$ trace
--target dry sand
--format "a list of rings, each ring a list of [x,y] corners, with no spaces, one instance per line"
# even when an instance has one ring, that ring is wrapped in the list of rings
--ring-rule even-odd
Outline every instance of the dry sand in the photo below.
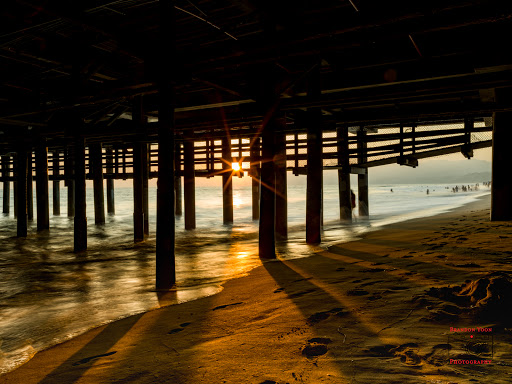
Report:
[[[39,353],[21,368],[0,377],[0,383],[252,383],[512,383],[512,342],[510,273],[512,269],[512,222],[489,222],[489,196],[479,201],[445,214],[396,224],[368,234],[358,241],[336,245],[307,259],[268,262],[251,272],[249,276],[227,282],[223,291],[217,295],[131,317],[93,330],[68,342]],[[483,332],[453,333],[449,328],[478,327],[492,328],[492,338]],[[491,364],[454,365],[448,360],[456,358],[470,360],[492,360]]]

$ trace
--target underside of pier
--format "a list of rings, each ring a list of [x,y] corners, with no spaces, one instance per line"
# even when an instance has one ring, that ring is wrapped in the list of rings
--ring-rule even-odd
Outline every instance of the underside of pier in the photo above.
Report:
[[[174,285],[174,214],[181,214],[181,176],[184,176],[186,229],[195,229],[194,177],[223,177],[224,224],[233,222],[231,177],[247,173],[253,178],[253,219],[260,219],[260,257],[275,258],[275,237],[286,237],[286,170],[307,175],[307,242],[320,243],[322,180],[322,169],[337,169],[340,177],[340,219],[350,220],[350,173],[359,175],[359,214],[368,215],[368,168],[391,163],[416,166],[419,159],[456,152],[470,158],[474,149],[493,146],[492,220],[512,220],[512,182],[508,174],[511,162],[508,150],[512,129],[512,52],[504,43],[512,31],[512,3],[494,0],[419,0],[415,1],[345,0],[298,1],[238,0],[102,0],[86,1],[6,0],[1,12],[0,41],[0,149],[4,195],[3,213],[9,212],[9,182],[14,182],[19,236],[26,236],[31,207],[26,204],[34,169],[37,193],[37,230],[49,230],[48,179],[53,180],[54,215],[59,214],[58,191],[61,180],[68,189],[68,215],[75,217],[75,252],[87,249],[87,220],[85,212],[85,179],[95,180],[95,224],[104,224],[103,179],[107,180],[107,211],[114,213],[114,179],[133,179],[135,241],[143,241],[148,232],[147,209],[148,178],[158,177],[157,218],[157,289],[168,289]]]

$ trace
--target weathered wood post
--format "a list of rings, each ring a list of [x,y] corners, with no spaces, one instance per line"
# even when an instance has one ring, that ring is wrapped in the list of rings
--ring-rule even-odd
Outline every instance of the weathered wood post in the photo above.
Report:
[[[196,229],[195,194],[195,168],[194,145],[193,141],[184,140],[184,192],[185,214],[185,230]]]
[[[142,147],[144,144],[139,141],[133,143],[133,188],[134,208],[133,212],[134,228],[134,241],[139,242],[144,240],[144,234],[143,185]],[[142,132],[145,121],[142,101],[142,97],[139,96],[134,99],[132,109],[132,121],[136,132]]]
[[[37,210],[37,230],[40,231],[49,230],[50,226],[49,219],[49,205],[48,160],[48,151],[45,138],[40,137],[35,151],[36,159],[36,188]]]
[[[351,192],[350,177],[349,146],[348,141],[348,127],[345,125],[337,128],[338,154],[338,165],[342,167],[338,171],[339,200],[340,216],[340,220],[352,220]]]
[[[54,177],[52,185],[52,191],[53,211],[53,215],[56,216],[60,215],[60,180],[58,180],[60,173],[60,154],[57,150],[52,153],[52,172]]]
[[[284,131],[275,133],[275,140],[276,154],[274,159],[275,163],[276,195],[276,233],[281,239],[286,239],[288,235],[287,220],[287,175],[286,164],[287,160],[286,155],[286,135]],[[282,130],[285,128],[285,123],[282,119],[278,119],[278,124]]]
[[[260,179],[260,138],[254,138],[252,141],[252,145],[250,151],[250,173],[252,180],[252,220],[259,220],[259,210]]]
[[[13,203],[14,207],[13,208],[14,218],[17,218],[17,196],[18,198],[17,189],[17,154],[16,154],[14,159],[13,168],[14,181],[13,182]]]
[[[149,181],[149,145],[144,142],[141,148],[142,152],[142,166],[143,188],[143,206],[144,224],[143,222],[144,228],[144,235],[147,237],[149,234],[149,185],[148,187]]]
[[[276,257],[275,243],[276,235],[276,172],[274,160],[275,154],[275,135],[280,129],[277,119],[279,114],[280,100],[280,92],[278,88],[278,76],[275,72],[273,67],[270,67],[261,73],[261,77],[259,83],[259,105],[263,114],[263,121],[261,131],[261,168],[260,201],[259,238],[259,258],[272,259]]]
[[[224,224],[229,224],[233,222],[233,198],[232,175],[233,175],[232,168],[232,163],[233,159],[232,156],[231,143],[229,137],[224,137],[222,140],[222,161],[223,171],[222,175],[223,195],[223,220]]]
[[[144,231],[143,190],[142,160],[142,150],[140,142],[135,142],[133,149],[133,188],[134,208],[133,212],[134,232],[134,241],[139,242],[144,240]]]
[[[364,174],[358,174],[358,208],[360,217],[367,217],[369,214],[369,204],[368,181],[368,170],[366,168]],[[365,128],[361,126],[357,133],[357,144],[358,152],[359,164],[365,163],[367,160],[367,151],[366,132]]]
[[[275,119],[272,115],[270,119],[264,119],[264,125],[262,128],[262,146],[261,169],[260,206],[259,235],[259,254],[260,258],[272,259],[276,257],[275,246],[275,203],[276,199],[275,184],[275,170],[273,161],[275,150],[274,131],[276,127]],[[272,114],[269,110],[267,113]]]
[[[95,225],[101,225],[105,224],[105,216],[103,180],[102,149],[101,143],[91,143],[89,146],[90,173],[92,173],[93,183],[94,208],[95,216]]]
[[[492,161],[491,205],[491,210],[490,219],[493,221],[508,221],[512,220],[512,179],[510,176],[510,171],[512,163],[510,155],[510,144],[512,141],[512,112],[494,112],[493,117]],[[503,89],[496,89],[496,102],[503,104],[512,104],[512,88],[505,88]]]
[[[74,152],[71,146],[66,147],[65,160],[65,167],[64,171],[65,175],[65,183],[67,187],[67,216],[71,218],[75,216],[75,191],[74,168]]]
[[[80,135],[82,126],[77,127],[78,133],[75,138],[74,159],[75,191],[75,204],[74,227],[74,252],[80,252],[87,249],[87,227],[86,204],[86,179],[85,156],[85,140]]]
[[[110,216],[115,214],[115,199],[114,184],[113,151],[112,147],[106,147],[106,172],[111,175],[106,181],[106,186],[107,212]]]
[[[27,157],[27,181],[26,185],[27,203],[27,217],[28,221],[33,221],[33,216],[34,218],[33,211],[33,158],[31,149],[28,150]]]
[[[16,176],[17,181],[16,188],[16,202],[17,224],[17,237],[26,237],[27,235],[28,220],[27,215],[27,170],[28,166],[27,161],[27,155],[28,155],[25,143],[20,142],[18,145],[16,168]]]
[[[9,179],[10,175],[10,167],[9,156],[1,156],[2,166],[3,189],[3,213],[8,215],[10,211],[10,183]]]
[[[182,186],[181,177],[182,173],[181,166],[181,143],[177,142],[175,144],[175,179],[174,183],[175,193],[175,214],[180,217],[183,213],[182,190]]]
[[[306,122],[307,124],[307,185],[306,208],[306,242],[310,244],[316,244],[321,242],[322,193],[323,185],[323,160],[322,155],[323,151],[322,132],[322,111],[317,107],[308,109]],[[311,74],[308,87],[308,97],[313,98],[320,96],[321,92],[320,73],[318,66]]]
[[[159,100],[158,119],[158,174],[157,207],[156,254],[156,289],[165,290],[172,288],[176,282],[175,265],[175,219],[174,210],[175,204],[174,181],[175,176],[174,157],[174,126],[175,92],[173,82],[177,70],[175,52],[176,52],[175,41],[176,36],[175,27],[176,13],[174,0],[159,0],[159,9],[158,68],[158,96]]]

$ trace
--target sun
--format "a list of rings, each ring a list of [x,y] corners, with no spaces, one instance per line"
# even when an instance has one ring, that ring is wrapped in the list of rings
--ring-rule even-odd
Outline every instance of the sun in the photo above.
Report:
[[[239,163],[237,162],[233,162],[232,165],[232,170],[235,171],[240,171],[241,169],[241,167]]]

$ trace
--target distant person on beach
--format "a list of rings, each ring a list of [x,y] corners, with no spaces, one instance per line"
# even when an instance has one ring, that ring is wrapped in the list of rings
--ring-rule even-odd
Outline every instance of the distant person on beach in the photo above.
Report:
[[[390,192],[393,193],[393,189],[391,189]]]
[[[429,193],[429,189],[427,189],[426,192],[427,196]]]

